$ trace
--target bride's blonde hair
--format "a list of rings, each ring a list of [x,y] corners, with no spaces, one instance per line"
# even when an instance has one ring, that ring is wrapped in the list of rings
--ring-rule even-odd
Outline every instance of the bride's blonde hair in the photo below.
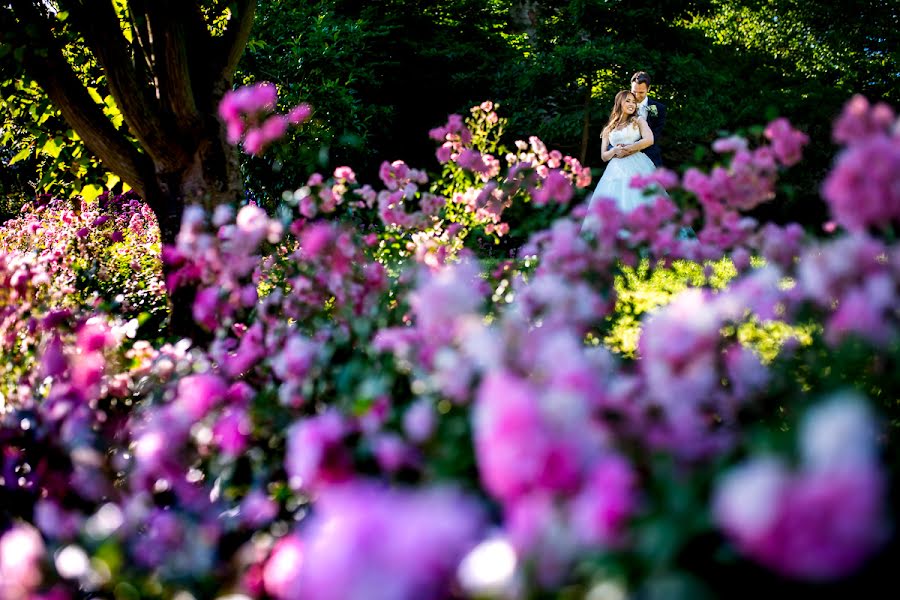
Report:
[[[614,103],[614,107],[612,111],[608,122],[602,131],[602,135],[606,134],[628,122],[636,122],[638,115],[637,110],[631,115],[626,114],[624,110],[624,102],[628,96],[635,96],[630,90],[623,90],[617,93]]]

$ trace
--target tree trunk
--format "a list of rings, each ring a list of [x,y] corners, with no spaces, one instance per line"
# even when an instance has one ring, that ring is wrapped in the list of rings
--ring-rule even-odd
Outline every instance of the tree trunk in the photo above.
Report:
[[[256,0],[234,0],[226,6],[217,2],[210,14],[208,4],[197,0],[131,0],[118,8],[113,3],[58,0],[59,8],[68,14],[65,25],[48,3],[37,0],[14,0],[0,5],[0,34],[21,40],[23,65],[58,107],[62,115],[90,151],[144,199],[158,218],[162,244],[175,244],[185,207],[197,203],[209,212],[222,203],[237,204],[243,196],[237,150],[227,144],[225,127],[217,118],[217,107],[225,92],[231,88],[234,70],[248,40],[256,9]],[[73,69],[63,50],[74,34],[80,35],[103,71],[108,88],[127,127],[115,126],[88,92],[81,74]],[[170,290],[170,334],[192,336],[198,333],[192,319],[193,289]],[[208,21],[226,16],[225,27],[213,36]],[[164,266],[164,274],[168,275],[172,266]]]
[[[587,77],[585,96],[584,107],[582,135],[580,158],[579,159],[583,166],[586,163],[588,146],[590,138],[590,123],[591,125],[590,111],[592,99],[593,79],[592,71]]]
[[[226,204],[237,205],[241,200],[243,193],[237,150],[226,142],[222,125],[215,119],[206,125],[216,131],[209,131],[200,138],[190,164],[181,170],[166,172],[158,169],[154,183],[145,193],[144,199],[153,209],[159,223],[162,244],[174,246],[181,226],[182,216],[185,208],[194,204],[202,206],[210,215],[217,205]],[[192,306],[197,287],[187,284],[175,289],[168,290],[170,314],[168,333],[172,335],[192,338],[195,342],[207,338],[209,334],[199,329],[193,321]],[[174,267],[170,265],[163,264],[163,273],[166,280]]]

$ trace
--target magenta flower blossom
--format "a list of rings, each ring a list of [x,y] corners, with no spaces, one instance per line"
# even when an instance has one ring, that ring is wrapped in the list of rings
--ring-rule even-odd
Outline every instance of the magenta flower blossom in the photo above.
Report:
[[[218,419],[213,427],[213,442],[222,452],[227,457],[236,458],[247,448],[252,430],[252,422],[248,414],[242,409],[227,409],[222,416]]]
[[[900,186],[897,181],[900,170],[900,138],[883,135],[875,135],[868,138],[865,144],[851,145],[839,155],[837,163],[825,180],[821,193],[829,205],[833,220],[853,233],[869,228],[886,228],[893,224],[900,223]]]
[[[386,490],[361,481],[322,492],[311,520],[302,532],[304,555],[294,590],[281,598],[304,600],[358,599],[377,600],[435,600],[448,596],[458,564],[480,539],[483,521],[478,507],[467,497],[448,489],[428,489],[417,491]]]
[[[881,103],[871,106],[869,102],[864,96],[857,94],[845,104],[841,114],[834,124],[832,135],[834,141],[847,145],[863,144],[871,137],[890,132],[891,128],[895,125],[895,117],[893,109],[885,103]]]
[[[793,166],[801,160],[803,147],[809,142],[809,136],[793,128],[787,119],[780,118],[769,123],[764,132],[765,136],[771,143],[772,150],[775,156],[783,166]]]
[[[583,442],[571,426],[555,424],[551,418],[543,413],[537,390],[527,382],[507,372],[500,371],[487,374],[479,389],[473,417],[474,439],[480,477],[485,488],[502,502],[511,503],[528,493],[538,490],[553,492],[571,492],[580,485],[585,461]]]
[[[185,376],[178,383],[176,398],[172,407],[190,423],[200,420],[208,414],[210,410],[222,402],[228,390],[228,384],[220,377],[210,373]]]
[[[300,580],[304,557],[304,545],[300,537],[294,534],[290,534],[277,541],[264,567],[262,576],[265,591],[278,600],[296,600],[303,597],[303,585]]]
[[[574,192],[570,179],[557,169],[553,169],[548,174],[544,180],[542,185],[534,192],[533,197],[534,201],[539,205],[543,205],[552,202],[556,202],[560,204],[567,204],[573,196]]]
[[[0,597],[10,600],[27,600],[32,597],[31,593],[39,586],[43,578],[41,566],[46,554],[46,548],[39,532],[32,526],[25,524],[16,524],[0,536]]]
[[[314,490],[348,480],[352,474],[351,457],[348,450],[344,445],[344,438],[349,433],[348,426],[342,416],[334,411],[300,421],[292,426],[288,433],[285,461],[285,467],[291,486],[297,489]]]
[[[277,99],[277,90],[274,85],[268,82],[262,82],[257,84],[246,86],[227,92],[223,97],[219,105],[219,115],[226,125],[228,142],[234,144],[243,141],[244,150],[251,154],[262,154],[268,145],[284,136],[290,125],[297,125],[309,119],[311,115],[311,107],[304,103],[291,108],[286,115],[272,114],[276,107]]]
[[[858,397],[838,396],[813,409],[802,424],[800,442],[803,461],[796,472],[774,458],[755,458],[727,473],[717,486],[713,510],[715,519],[740,550],[755,560],[787,576],[815,581],[828,581],[847,576],[860,568],[885,540],[883,525],[886,506],[886,486],[881,467],[876,461],[875,428],[871,414]]]
[[[621,544],[624,540],[629,519],[636,513],[638,506],[638,480],[636,472],[627,460],[617,455],[609,455],[601,458],[592,468],[584,487],[572,503],[571,511],[574,530],[585,544],[609,548]]]

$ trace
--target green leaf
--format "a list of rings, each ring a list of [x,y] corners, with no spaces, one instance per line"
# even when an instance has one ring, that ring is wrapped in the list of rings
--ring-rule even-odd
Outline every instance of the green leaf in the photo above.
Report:
[[[95,88],[91,87],[87,87],[86,89],[93,100],[98,104],[104,104],[103,99]]]
[[[104,191],[103,187],[95,184],[88,184],[81,189],[80,194],[85,201],[91,202],[99,196]]]
[[[25,148],[19,152],[12,158],[8,164],[12,165],[18,162],[27,158],[31,155],[31,148]]]
[[[63,146],[63,141],[59,138],[53,138],[48,140],[43,146],[40,151],[40,153],[49,155],[53,158],[57,158],[59,155]]]
[[[106,189],[113,189],[114,186],[120,182],[120,177],[113,173],[108,173],[105,185]]]

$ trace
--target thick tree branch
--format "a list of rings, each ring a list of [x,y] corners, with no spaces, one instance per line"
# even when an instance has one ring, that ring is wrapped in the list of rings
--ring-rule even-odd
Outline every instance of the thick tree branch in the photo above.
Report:
[[[83,8],[70,11],[70,17],[103,68],[112,94],[129,128],[157,165],[165,170],[176,169],[188,159],[189,153],[177,143],[178,131],[173,119],[167,119],[159,104],[149,93],[150,85],[136,77],[137,70],[130,57],[125,39],[122,34],[122,26],[110,0],[82,0],[78,3]]]
[[[216,66],[215,71],[220,78],[230,82],[239,60],[246,46],[254,21],[257,5],[256,0],[237,0],[233,4],[231,18],[225,31],[219,42],[221,46],[220,61]]]
[[[173,115],[180,133],[192,139],[196,137],[196,130],[202,118],[198,113],[191,72],[192,54],[208,55],[212,38],[196,2],[186,2],[182,0],[158,0],[146,4],[146,14],[154,35],[153,40],[156,58],[156,73],[158,77],[160,97],[166,110]]]
[[[54,37],[47,19],[29,0],[15,0],[11,3],[20,22],[32,32],[34,45],[24,55],[25,67],[59,109],[64,119],[82,139],[89,150],[109,169],[118,175],[139,194],[143,196],[153,177],[153,164],[147,156],[140,153],[112,123],[93,100],[63,55],[61,46]]]

